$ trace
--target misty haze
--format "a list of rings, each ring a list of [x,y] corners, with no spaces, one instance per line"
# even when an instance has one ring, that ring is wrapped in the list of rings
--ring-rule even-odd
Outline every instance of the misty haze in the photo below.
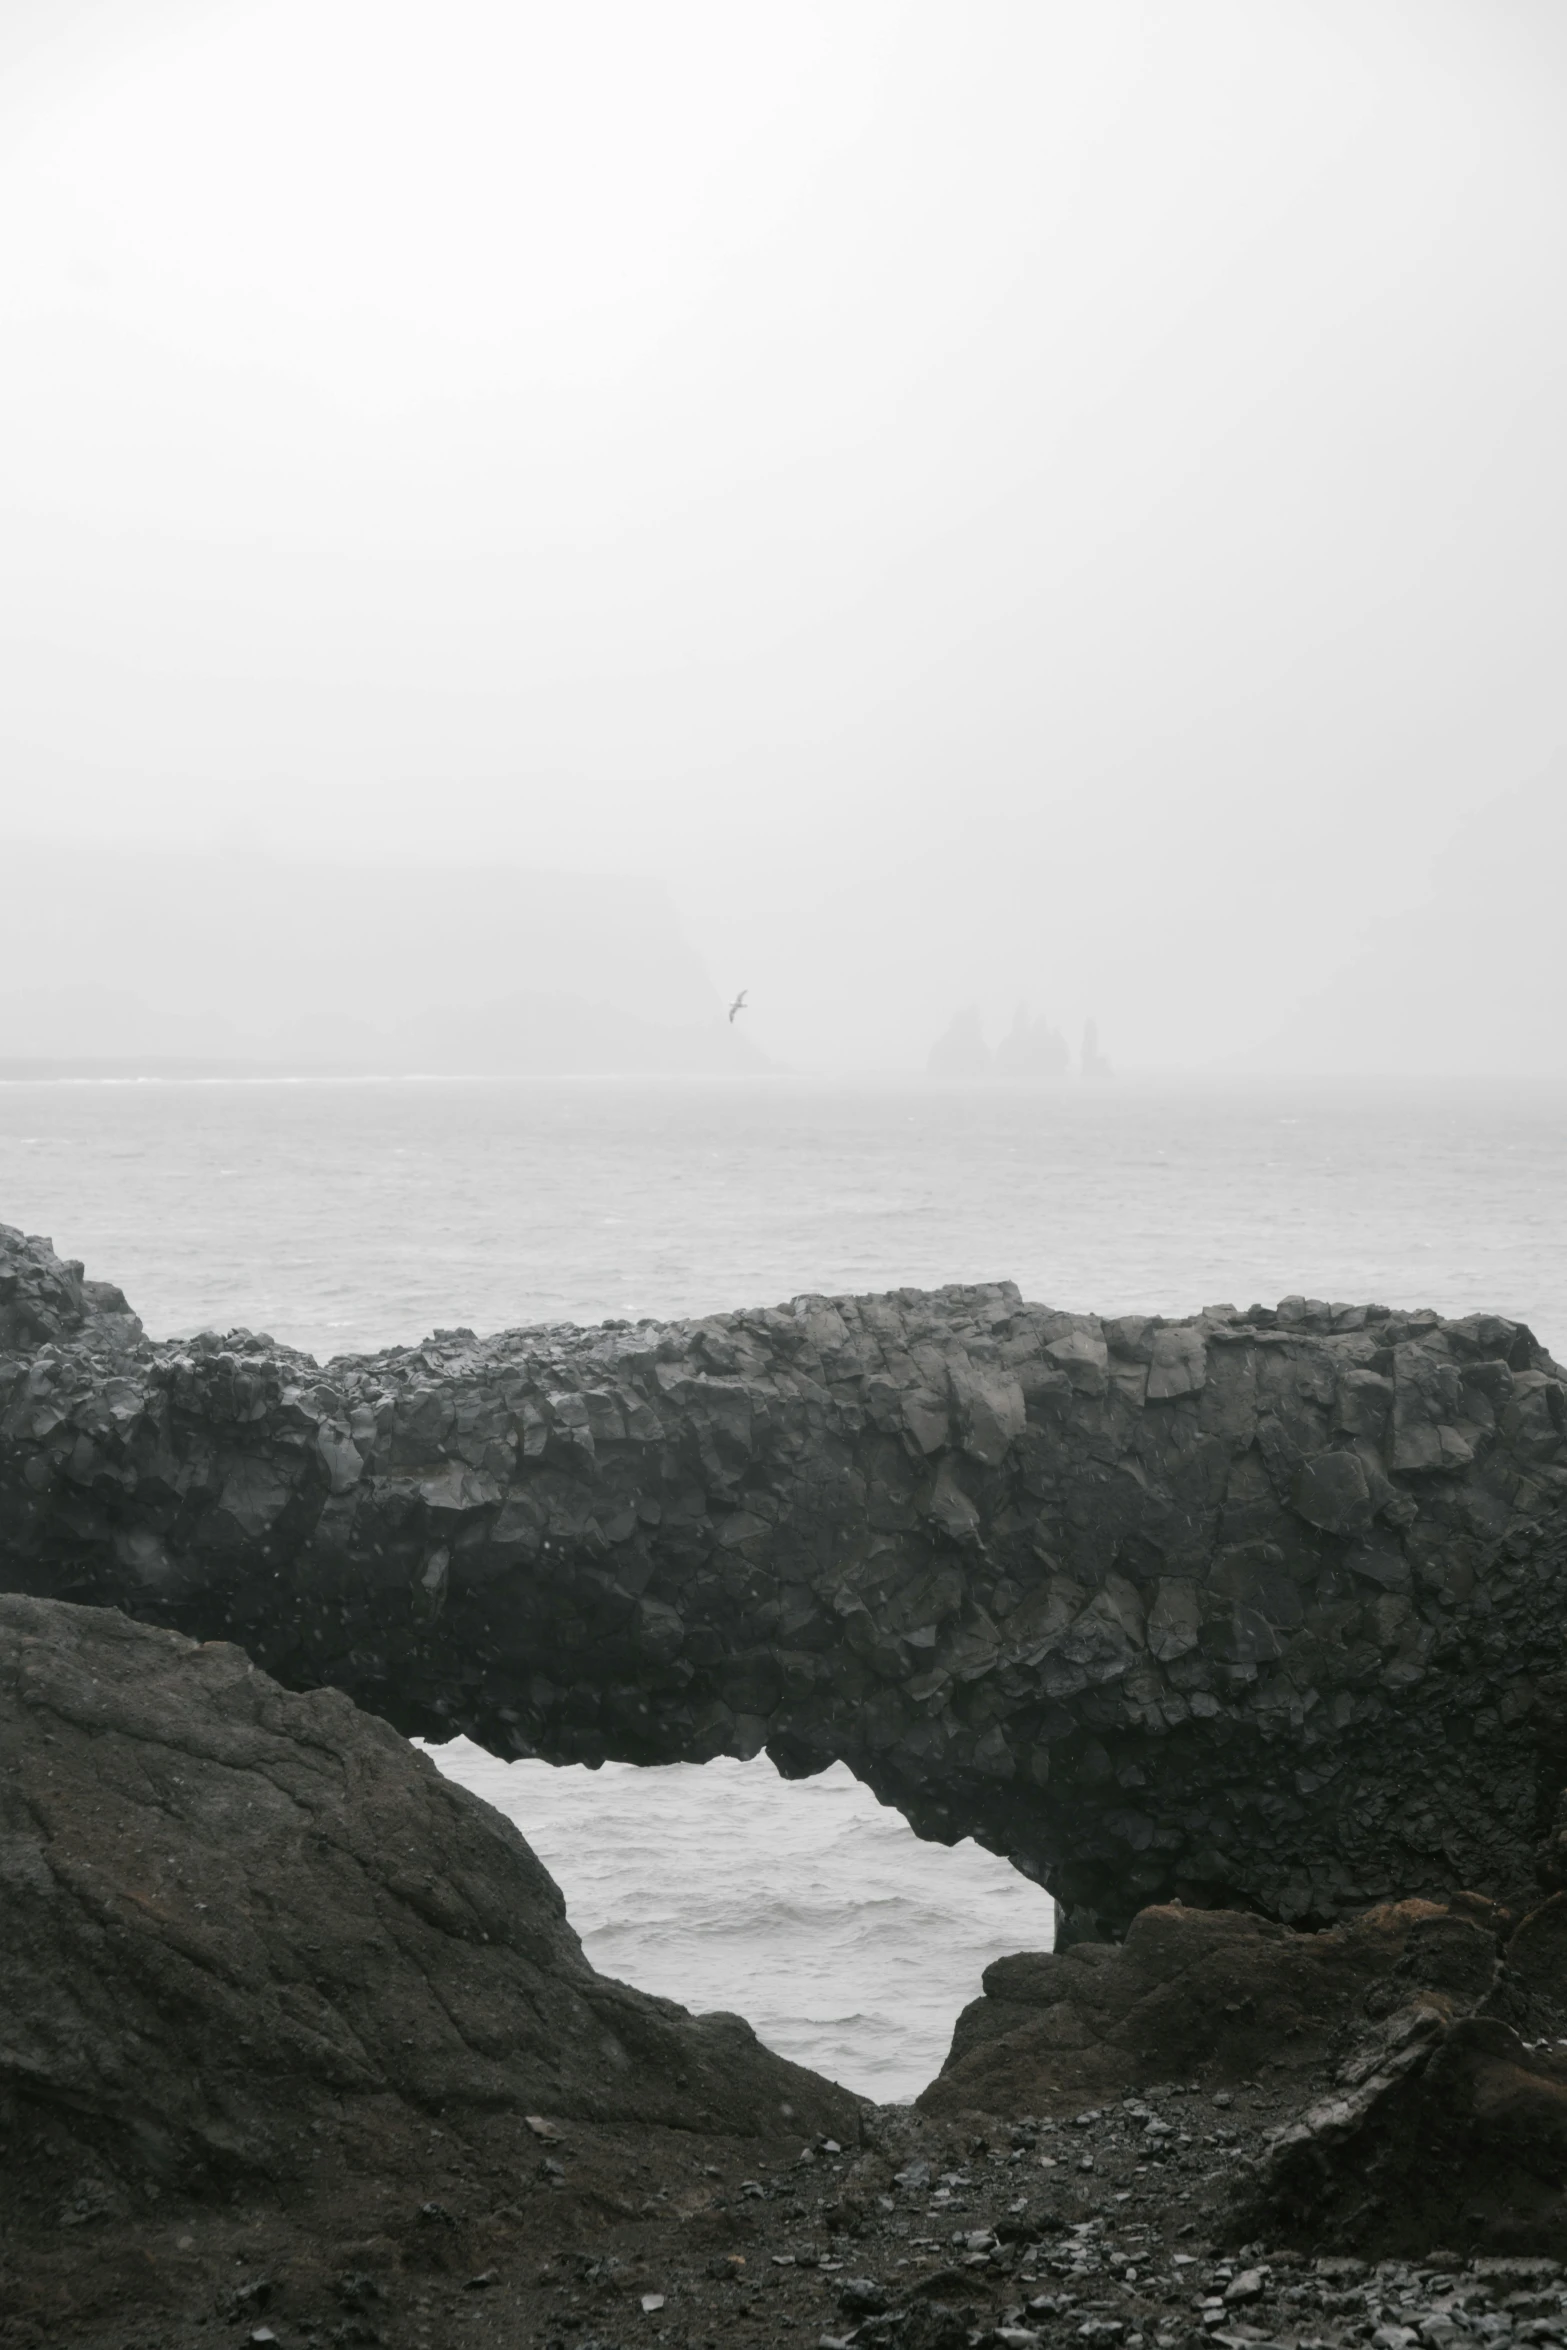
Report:
[[[0,1802],[0,2340],[197,2350],[214,2315],[251,2341],[976,2350],[1567,2346],[1567,1942],[1567,1217],[1567,714],[1562,547],[1567,526],[1567,18],[1544,0],[797,0],[309,0],[8,0],[0,37]]]

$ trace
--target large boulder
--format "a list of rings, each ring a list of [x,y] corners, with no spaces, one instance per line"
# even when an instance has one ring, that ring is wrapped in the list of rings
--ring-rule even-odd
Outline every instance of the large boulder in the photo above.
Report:
[[[200,1644],[113,1612],[10,1596],[0,1604],[0,2148],[13,2159],[41,2125],[77,2143],[86,2168],[197,2192],[311,2177],[324,2148],[337,2164],[377,2177],[426,2159],[431,2128],[503,2123],[528,2147],[526,2116],[648,2123],[727,2133],[857,2131],[857,2101],[831,2084],[768,2053],[739,2017],[688,2013],[601,1976],[586,1962],[555,1885],[510,1822],[443,1776],[396,1732],[337,1692],[288,1693],[228,1644]]]
[[[1121,1944],[1013,1954],[987,1968],[982,1995],[959,2016],[946,2065],[916,2103],[933,2120],[972,2125],[976,2117],[1105,2123],[1132,2137],[1142,2168],[1123,2165],[1130,2190],[1172,2202],[1221,2186],[1212,2224],[1225,2239],[1373,2257],[1423,2257],[1433,2251],[1567,2255],[1567,1893],[1555,1893],[1521,1920],[1480,1896],[1382,1905],[1335,1928],[1305,1934],[1253,1915],[1162,1907],[1142,1912]],[[1212,2132],[1232,2112],[1256,2137]],[[1153,2168],[1165,2170],[1160,2189],[1144,2186]],[[1080,2142],[1098,2152],[1105,2130]]]
[[[248,1332],[151,1345],[122,1307],[38,1242],[0,1227],[0,1518],[0,1581],[236,1641],[288,1686],[336,1685],[410,1733],[466,1732],[498,1753],[655,1762],[767,1751],[791,1775],[843,1759],[926,1837],[976,1836],[1059,1894],[1079,1935],[1119,1931],[1141,1907],[1174,1898],[1324,1924],[1376,1901],[1474,1886],[1518,1900],[1567,1767],[1561,1624],[1567,1614],[1567,1396],[1561,1371],[1520,1323],[1298,1299],[1178,1321],[1065,1313],[1024,1302],[1009,1284],[824,1300],[691,1322],[516,1331],[482,1342],[466,1330],[328,1366]]]
[[[1275,2133],[1254,2178],[1245,2182],[1235,2203],[1235,2233],[1371,2256],[1421,2254],[1435,2246],[1500,2253],[1539,2253],[1559,2262],[1567,2252],[1567,2050],[1528,2041],[1495,2014],[1453,2015],[1430,2003],[1403,2018],[1404,2030],[1350,2067],[1324,2097]]]
[[[1199,2076],[1222,2087],[1267,2071],[1279,2095],[1312,2092],[1349,2033],[1427,1993],[1453,2001],[1464,2013],[1490,1995],[1497,1969],[1497,1919],[1504,1914],[1481,1900],[1446,1906],[1419,1900],[1383,1905],[1331,1929],[1304,1934],[1253,1914],[1159,1906],[1140,1913],[1121,1944],[1079,1944],[1057,1952],[1022,1952],[994,1961],[982,1977],[982,1995],[961,2012],[943,2070],[918,2100],[923,2111],[947,2117],[969,2111],[1054,2113],[1122,2097],[1140,2084]]]

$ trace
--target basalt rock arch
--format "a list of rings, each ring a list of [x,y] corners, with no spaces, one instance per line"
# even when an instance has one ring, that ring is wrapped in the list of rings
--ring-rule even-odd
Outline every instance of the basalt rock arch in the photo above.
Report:
[[[436,1334],[423,1344],[326,1364],[247,1332],[151,1344],[118,1292],[0,1226],[0,1581],[15,1591],[116,1606],[196,1635],[232,1639],[289,1686],[335,1685],[411,1734],[466,1733],[501,1754],[648,1763],[767,1751],[796,1776],[841,1758],[928,1838],[976,1837],[1052,1888],[1084,1931],[1113,1930],[1154,1899],[1245,1905],[1297,1923],[1324,1920],[1388,1894],[1523,1890],[1567,1772],[1567,1416],[1562,1372],[1521,1324],[1302,1300],[1175,1321],[1054,1312],[1000,1284],[822,1299],[680,1323]]]

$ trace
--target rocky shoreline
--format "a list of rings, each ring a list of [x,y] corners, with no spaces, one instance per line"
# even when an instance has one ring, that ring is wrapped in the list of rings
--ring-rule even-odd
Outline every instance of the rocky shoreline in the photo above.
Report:
[[[0,1596],[0,2343],[22,2350],[191,2350],[213,2341],[429,2346],[486,2339],[516,2350],[854,2343],[856,2350],[1068,2350],[1256,2350],[1456,2350],[1567,2339],[1567,1892],[1516,1918],[1482,1894],[1387,1905],[1313,1934],[1243,1913],[1152,1907],[1124,1939],[1000,1959],[957,2026],[947,2064],[912,2108],[877,2108],[768,2053],[738,2017],[698,2017],[595,1975],[566,1923],[559,1894],[512,1827],[337,1692],[287,1693],[228,1644],[199,1644],[104,1609]]]
[[[2,2350],[191,2350],[214,2341],[601,2350],[848,2343],[860,2350],[1199,2350],[1498,2350],[1567,2337],[1567,1706],[1562,1375],[1519,1325],[1310,1304],[1119,1325],[1028,1306],[1003,1285],[592,1332],[463,1333],[326,1368],[251,1335],[153,1346],[118,1291],[0,1227],[0,2247]],[[593,1972],[547,1875],[510,1824],[443,1778],[401,1733],[458,1730],[559,1759],[768,1751],[793,1771],[842,1756],[926,1835],[976,1834],[1073,1898],[1062,1948],[998,1960],[915,2106],[879,2109],[770,2054],[739,2017],[695,2017]]]

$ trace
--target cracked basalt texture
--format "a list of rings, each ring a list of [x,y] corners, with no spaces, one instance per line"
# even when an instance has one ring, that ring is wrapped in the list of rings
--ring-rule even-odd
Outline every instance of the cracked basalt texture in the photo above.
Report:
[[[421,1345],[326,1364],[248,1332],[151,1344],[115,1291],[0,1226],[0,1577],[14,1589],[116,1606],[193,1633],[232,1639],[290,1687],[333,1684],[412,1734],[466,1733],[500,1754],[652,1763],[767,1751],[791,1775],[842,1759],[928,1838],[976,1837],[1056,1892],[1079,1934],[1118,1930],[1145,1904],[1173,1898],[1322,1923],[1379,1899],[1476,1888],[1519,1899],[1567,1772],[1567,1414],[1561,1370],[1520,1323],[1287,1299],[1276,1308],[1106,1320],[1025,1303],[1009,1283],[794,1303],[682,1323],[438,1333]]]

